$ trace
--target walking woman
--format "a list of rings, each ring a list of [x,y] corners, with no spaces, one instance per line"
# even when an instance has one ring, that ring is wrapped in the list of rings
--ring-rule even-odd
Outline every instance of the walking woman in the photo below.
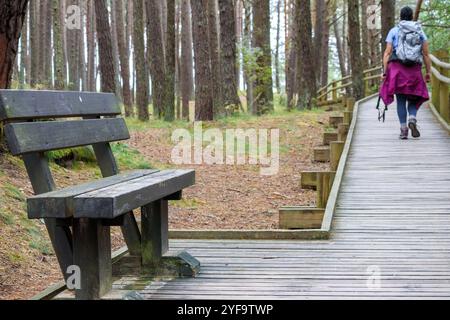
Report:
[[[390,30],[386,40],[387,44],[383,59],[385,74],[383,74],[383,82],[380,93],[382,99],[387,106],[394,101],[394,94],[397,100],[397,110],[401,128],[400,139],[408,139],[409,128],[414,139],[420,137],[420,133],[417,124],[417,113],[422,104],[429,99],[429,94],[422,73],[422,64],[425,63],[426,69],[426,82],[430,82],[431,63],[427,38],[419,22],[413,21],[413,10],[409,7],[405,7],[401,9],[400,18],[400,22],[397,26]]]

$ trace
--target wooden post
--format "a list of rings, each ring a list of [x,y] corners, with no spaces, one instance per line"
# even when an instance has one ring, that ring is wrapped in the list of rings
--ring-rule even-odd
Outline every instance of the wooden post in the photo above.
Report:
[[[337,81],[333,81],[332,84],[332,99],[334,103],[337,103],[338,99],[337,94]]]
[[[341,141],[335,141],[330,143],[330,161],[331,169],[332,171],[336,171],[339,164],[340,158],[342,154],[344,146],[345,143]]]
[[[330,160],[330,148],[327,146],[323,147],[316,147],[314,150],[313,157],[313,161],[318,162],[329,162]]]
[[[153,269],[158,267],[161,263],[163,254],[167,252],[168,248],[168,200],[159,200],[141,208],[141,230],[142,246],[141,250],[143,267],[145,267]]]
[[[338,127],[338,137],[337,141],[346,141],[347,134],[349,129],[349,124],[340,124]]]
[[[75,295],[77,300],[98,300],[112,289],[112,272],[111,249],[110,226],[102,226],[102,221],[99,219],[82,218],[73,220],[73,253],[74,265],[78,267],[81,274],[80,281],[81,287],[75,290]]]
[[[350,125],[352,120],[353,114],[353,112],[348,111],[344,111],[343,124],[345,124]]]
[[[325,208],[328,200],[332,185],[334,180],[335,172],[318,172],[317,179],[316,205],[317,208]]]
[[[440,83],[439,86],[439,111],[443,119],[449,123],[450,123],[449,97],[449,85],[445,83]],[[441,51],[439,55],[439,59],[446,61],[448,57],[448,53],[446,51],[442,50]],[[450,70],[442,67],[440,69],[441,76],[442,75],[448,78],[450,74]]]
[[[346,103],[346,111],[353,112],[354,110],[355,102],[356,104],[355,98],[351,97],[349,98],[347,98]]]
[[[363,79],[364,83],[364,96],[366,97],[370,95],[369,84],[369,80],[365,78]]]
[[[283,207],[279,209],[279,229],[317,229],[321,228],[324,213],[324,209],[320,208],[308,207]]]
[[[329,125],[335,128],[338,128],[338,125],[342,123],[344,119],[342,115],[333,115],[329,117]]]

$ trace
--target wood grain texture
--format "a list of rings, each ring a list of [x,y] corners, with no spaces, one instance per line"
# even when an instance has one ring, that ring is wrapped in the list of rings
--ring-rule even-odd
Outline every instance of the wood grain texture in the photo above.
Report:
[[[124,119],[120,118],[108,118],[106,119],[100,119],[69,121],[57,121],[35,122],[17,123],[7,124],[5,127],[5,133],[10,150],[13,155],[18,155],[35,152],[40,152],[94,144],[104,142],[109,142],[125,140],[130,138]]]
[[[66,188],[47,193],[40,194],[27,199],[28,215],[29,219],[44,218],[64,218],[73,216],[73,198],[78,195],[127,181],[155,173],[158,170],[137,170],[113,176]]]
[[[121,111],[116,98],[113,94],[103,93],[63,91],[8,90],[0,90],[0,120],[11,120],[45,118],[76,117],[87,116],[108,116],[119,115]]]
[[[124,213],[148,204],[153,201],[161,199],[194,184],[195,180],[195,172],[192,170],[164,170],[151,175],[135,179],[91,192],[80,195],[74,198],[74,217],[109,218],[113,218]]]

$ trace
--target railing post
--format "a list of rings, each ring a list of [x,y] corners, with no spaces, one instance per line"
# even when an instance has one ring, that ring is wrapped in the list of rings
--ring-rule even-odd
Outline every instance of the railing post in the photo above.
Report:
[[[333,90],[332,88],[332,99],[334,103],[337,103],[338,98],[337,95],[337,81],[333,81],[332,86]]]
[[[449,85],[445,83],[440,83],[439,86],[439,111],[443,119],[449,123],[450,123],[449,97]],[[438,59],[448,62],[448,58],[449,56],[447,51],[443,50],[440,51]],[[439,67],[440,74],[448,78],[450,74],[450,70],[442,67],[440,69]]]

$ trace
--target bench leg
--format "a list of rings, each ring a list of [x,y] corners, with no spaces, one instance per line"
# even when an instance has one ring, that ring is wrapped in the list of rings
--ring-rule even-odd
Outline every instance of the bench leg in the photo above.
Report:
[[[74,265],[80,267],[80,281],[81,287],[75,290],[76,300],[92,300],[99,299],[112,289],[112,275],[111,252],[111,247],[110,226],[103,226],[101,220],[82,218],[73,220],[73,243]]]
[[[158,266],[161,262],[163,254],[167,252],[168,248],[168,200],[159,200],[142,207],[141,218],[141,229],[142,247],[141,251],[142,255],[142,262],[143,266],[152,267]]]
[[[177,276],[182,277],[187,276],[189,277],[194,276],[199,272],[200,266],[200,262],[186,252],[181,252],[174,256],[168,256],[164,255],[168,250],[168,200],[158,200],[146,206],[142,207],[141,222],[142,252],[142,265],[145,272],[161,276]]]

